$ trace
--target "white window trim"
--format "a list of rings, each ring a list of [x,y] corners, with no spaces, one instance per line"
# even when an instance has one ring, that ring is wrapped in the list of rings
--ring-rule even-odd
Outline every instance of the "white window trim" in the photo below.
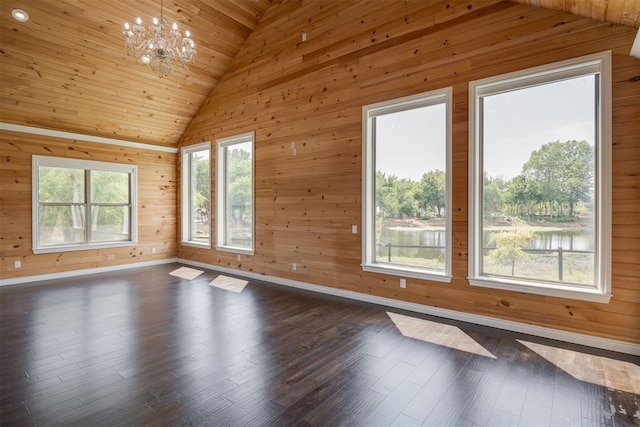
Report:
[[[607,51],[479,80],[469,83],[469,278],[469,284],[475,286],[604,303],[608,303],[611,297],[611,143],[612,100],[611,87],[611,52]],[[530,280],[491,277],[481,275],[482,233],[482,163],[481,121],[480,96],[584,75],[598,73],[600,82],[598,127],[599,131],[596,155],[595,173],[597,177],[596,198],[596,247],[594,255],[595,263],[595,286],[553,283]]]
[[[134,246],[138,244],[138,233],[137,220],[138,216],[137,197],[137,165],[132,165],[85,160],[33,155],[32,160],[32,250],[34,254],[76,251],[91,249],[95,249]],[[131,177],[130,182],[130,240],[115,242],[83,243],[61,246],[54,246],[40,247],[39,228],[39,166],[100,171],[129,173]]]
[[[198,242],[189,240],[190,228],[190,223],[191,187],[191,167],[190,163],[185,166],[185,157],[195,152],[205,150],[209,150],[209,159],[210,163],[209,172],[209,180],[211,183],[211,146],[210,142],[205,142],[199,144],[182,147],[181,152],[181,181],[182,179],[181,191],[182,195],[181,200],[181,245],[209,249],[211,248],[211,242],[212,238],[211,227],[209,231],[209,243]],[[208,218],[208,222],[211,226],[211,219],[212,202],[210,206]],[[210,190],[210,202],[212,194]]]
[[[452,87],[446,88],[363,106],[362,112],[363,158],[362,180],[363,184],[362,195],[362,266],[363,271],[449,283],[452,277],[452,184],[452,159],[451,155],[452,137]],[[441,272],[424,268],[396,265],[386,265],[373,262],[375,250],[375,235],[370,224],[375,224],[375,151],[371,118],[382,115],[442,103],[446,105],[446,201],[447,211],[445,241],[445,271]]]
[[[254,255],[255,251],[255,134],[254,131],[218,139],[216,141],[217,148],[216,155],[217,160],[216,181],[216,249],[220,251],[249,255]],[[226,163],[224,153],[225,148],[233,145],[250,142],[252,150],[251,156],[252,192],[251,190],[252,206],[252,231],[251,248],[238,247],[225,244],[226,238],[226,217],[225,213],[226,197]]]

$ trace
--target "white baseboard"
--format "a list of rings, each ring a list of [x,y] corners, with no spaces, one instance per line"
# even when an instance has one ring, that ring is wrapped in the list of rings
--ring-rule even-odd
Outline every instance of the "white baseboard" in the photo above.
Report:
[[[485,326],[567,342],[611,351],[640,356],[640,344],[632,343],[582,334],[486,316],[401,301],[388,298],[370,295],[303,282],[271,276],[215,265],[182,259],[177,259],[180,263],[222,272],[296,288],[395,308]]]
[[[160,265],[177,262],[177,258],[172,258],[170,259],[166,259],[154,261],[141,262],[94,268],[89,269],[75,270],[55,273],[6,279],[0,280],[0,286],[4,286],[34,282],[57,279],[100,273],[128,269]]]
[[[485,316],[407,302],[371,295],[272,276],[265,275],[216,265],[181,259],[172,258],[155,261],[142,262],[40,275],[6,279],[0,280],[0,286],[4,286],[49,280],[128,269],[166,264],[178,262],[185,264],[272,283],[315,292],[361,301],[434,316],[512,331],[611,351],[640,356],[640,345],[626,342],[571,332]]]

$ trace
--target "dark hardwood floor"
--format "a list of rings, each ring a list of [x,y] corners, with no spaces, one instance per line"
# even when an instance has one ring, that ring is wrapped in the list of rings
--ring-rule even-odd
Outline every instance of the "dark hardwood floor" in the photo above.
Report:
[[[296,290],[252,280],[240,294],[207,285],[220,273],[208,271],[191,281],[168,275],[180,265],[174,264],[0,288],[0,425],[160,425],[335,426],[339,425],[516,426],[576,425],[593,426],[640,425],[640,363],[637,357],[608,352]]]

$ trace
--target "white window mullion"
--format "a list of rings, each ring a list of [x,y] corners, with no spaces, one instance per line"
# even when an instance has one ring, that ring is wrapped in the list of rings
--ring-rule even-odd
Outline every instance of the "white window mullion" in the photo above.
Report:
[[[84,207],[85,213],[85,243],[89,243],[93,242],[92,236],[93,220],[93,212],[91,198],[91,174],[90,170],[85,170],[85,195],[84,193],[85,201]]]
[[[253,255],[255,248],[255,171],[255,136],[254,131],[217,140],[216,205],[216,250]],[[241,174],[234,177],[235,181],[229,181],[229,172],[235,169],[236,174]],[[248,189],[238,185],[234,188],[232,186],[243,182],[247,183]],[[232,197],[237,201],[241,199],[241,205],[234,206]],[[238,192],[248,190],[249,194],[243,194]]]
[[[135,206],[137,202],[137,167],[131,165],[42,156],[33,156],[32,161],[32,197],[33,205],[32,210],[33,244],[32,249],[34,253],[60,252],[97,248],[128,246],[137,244],[137,210]],[[117,230],[119,216],[109,218],[116,223],[106,225],[104,233],[102,229],[103,240],[97,242],[93,228],[92,193],[93,171],[113,175],[116,181],[109,181],[110,185],[121,185],[122,179],[118,182],[118,178],[126,174],[127,180],[126,187],[111,193],[106,193],[108,198],[121,198],[102,204],[116,206],[127,202],[129,214],[123,212],[122,217],[123,224]],[[79,181],[83,187],[82,194],[76,194]],[[52,216],[45,219],[41,214],[41,210]],[[44,200],[39,199],[45,188],[47,192]],[[47,228],[46,238],[42,231],[43,226]],[[128,233],[122,233],[123,227],[129,228]],[[83,227],[81,236],[77,233],[79,227]],[[121,199],[126,191],[126,200]],[[104,186],[110,189],[114,187]]]

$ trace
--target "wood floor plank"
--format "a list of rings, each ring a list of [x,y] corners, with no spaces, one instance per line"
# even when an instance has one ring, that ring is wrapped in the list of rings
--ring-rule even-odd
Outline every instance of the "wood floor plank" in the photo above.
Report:
[[[494,408],[488,421],[486,425],[500,427],[509,427],[518,425],[520,420],[519,416]],[[561,425],[566,425],[565,423]]]
[[[525,400],[530,379],[520,375],[510,375],[504,382],[496,403],[495,408],[505,412],[520,416]]]
[[[374,411],[373,411],[363,420],[363,424],[368,425],[391,425],[395,423],[400,422],[399,418],[403,409],[415,396],[421,389],[420,385],[407,381],[403,381],[387,395]]]
[[[393,422],[390,426],[395,427],[417,427],[422,425],[422,422],[406,415],[401,413]]]
[[[568,425],[629,426],[637,424],[638,396],[634,379],[640,377],[640,358],[431,317],[284,287],[252,279],[240,295],[207,285],[220,273],[208,270],[192,281],[168,275],[181,265],[166,265],[69,278],[0,288],[0,425],[171,425],[326,426],[330,425],[409,426]],[[391,319],[395,316],[408,316],[434,330],[420,339],[408,337]],[[429,336],[441,338],[430,343]]]
[[[425,421],[443,397],[456,382],[456,379],[464,367],[464,363],[456,362],[453,352],[444,362],[419,392],[404,409],[403,413],[415,419]]]
[[[640,422],[640,396],[635,394],[623,392],[619,390],[609,389],[609,400],[611,409],[613,412],[613,424],[617,426],[637,426]]]
[[[487,380],[487,374],[485,373],[483,380],[479,383],[477,392],[472,395],[462,411],[461,419],[480,425],[486,425],[491,416],[501,390],[501,386]]]
[[[471,398],[480,391],[480,386],[485,373],[469,368],[468,364],[457,378],[455,383],[452,385],[438,402],[425,421],[425,425],[454,426],[460,425],[463,419],[464,410],[469,404]]]
[[[553,395],[554,389],[552,384],[545,382],[532,378],[529,383],[526,396],[525,398],[526,402],[544,406],[550,408],[552,407],[553,399]]]
[[[551,425],[558,425],[577,426],[581,425],[582,420],[581,409],[581,398],[569,388],[561,386],[556,386],[554,390],[554,396],[551,417]]]
[[[551,417],[551,408],[546,406],[537,404],[529,401],[526,401],[523,406],[522,412],[520,418],[519,425],[525,427],[523,426],[533,427],[550,425]]]

